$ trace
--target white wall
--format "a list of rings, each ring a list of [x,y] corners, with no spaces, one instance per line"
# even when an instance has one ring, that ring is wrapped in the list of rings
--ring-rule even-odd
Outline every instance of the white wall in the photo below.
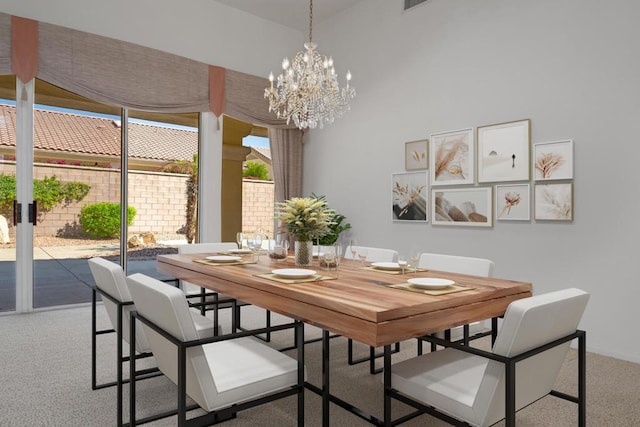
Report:
[[[635,337],[640,290],[638,250],[640,200],[638,171],[640,122],[640,56],[638,51],[640,3],[635,0],[538,0],[433,0],[402,14],[400,1],[371,0],[357,5],[331,27],[318,30],[319,51],[332,54],[341,75],[350,67],[358,94],[349,113],[330,127],[309,132],[305,146],[304,193],[326,194],[331,206],[347,216],[360,243],[406,250],[416,243],[422,250],[491,258],[496,262],[496,276],[532,282],[536,294],[574,285],[593,294],[581,326],[588,331],[588,350],[640,363],[640,343]],[[497,222],[491,230],[391,222],[391,173],[404,171],[404,142],[430,137],[430,133],[524,119],[532,119],[532,143],[568,139],[575,140],[574,221],[561,223],[527,222]]]
[[[496,276],[533,282],[535,294],[574,285],[593,293],[582,327],[587,330],[589,350],[640,362],[640,346],[634,335],[636,305],[640,299],[636,242],[639,231],[635,216],[639,210],[637,166],[640,107],[640,62],[637,46],[640,30],[634,23],[640,15],[640,3],[633,0],[482,0],[434,0],[401,14],[401,0],[367,0],[342,13],[336,20],[313,26],[320,52],[333,55],[341,78],[350,67],[358,93],[347,116],[327,128],[306,134],[304,192],[326,194],[332,206],[348,216],[359,242],[404,250],[417,243],[422,250],[486,257],[496,261]],[[575,220],[570,223],[498,223],[491,229],[465,229],[391,222],[390,204],[390,173],[404,171],[404,142],[428,137],[429,133],[522,119],[532,120],[532,142],[575,139]],[[282,57],[299,50],[305,35],[206,0],[141,0],[137,1],[57,0],[0,0],[0,11],[137,43],[240,71],[266,76],[270,69],[276,70]]]

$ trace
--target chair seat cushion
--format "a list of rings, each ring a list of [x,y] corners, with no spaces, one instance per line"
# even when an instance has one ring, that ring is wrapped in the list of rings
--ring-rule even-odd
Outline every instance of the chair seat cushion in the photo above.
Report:
[[[488,363],[486,359],[458,351],[452,348],[448,348],[397,363],[392,366],[391,382],[393,388],[408,396],[427,405],[436,407],[440,411],[451,415],[456,414],[456,418],[461,418],[471,424],[477,425],[478,421],[474,415],[473,410],[474,401]]]
[[[266,345],[252,337],[247,337],[203,345],[204,354],[214,379],[218,395],[210,408],[205,408],[210,411],[260,396],[278,389],[283,389],[297,384],[297,360],[290,357]]]

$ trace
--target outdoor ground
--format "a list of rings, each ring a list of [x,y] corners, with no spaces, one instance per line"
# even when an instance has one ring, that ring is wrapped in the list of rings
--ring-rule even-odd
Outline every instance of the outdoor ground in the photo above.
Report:
[[[45,248],[50,247],[73,246],[89,246],[93,245],[98,246],[116,246],[120,243],[118,239],[79,239],[65,238],[53,236],[36,236],[34,239],[34,247],[41,247]],[[129,258],[144,259],[155,259],[156,255],[177,253],[177,244],[173,243],[169,244],[156,243],[158,244],[148,244],[143,247],[128,249]],[[180,234],[163,234],[161,235],[155,235],[157,241],[161,242],[165,241],[172,242],[185,240],[185,236]],[[118,256],[119,250],[107,251],[97,256]],[[9,244],[0,244],[1,248],[15,248],[15,240],[13,239]]]

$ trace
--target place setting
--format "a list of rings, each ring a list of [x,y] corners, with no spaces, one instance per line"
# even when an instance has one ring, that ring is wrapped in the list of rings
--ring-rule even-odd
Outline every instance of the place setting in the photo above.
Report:
[[[254,264],[258,262],[253,256],[249,258],[249,257],[238,255],[230,255],[221,254],[217,255],[208,256],[202,259],[196,259],[192,261],[212,266],[228,266],[235,265]]]
[[[319,274],[314,270],[298,268],[285,268],[279,269],[272,270],[270,273],[258,274],[255,276],[287,284],[291,284],[311,282],[336,279],[336,277]]]
[[[390,288],[406,290],[435,296],[475,289],[470,286],[456,284],[455,280],[431,277],[422,277],[420,278],[410,278],[404,283],[389,285]]]

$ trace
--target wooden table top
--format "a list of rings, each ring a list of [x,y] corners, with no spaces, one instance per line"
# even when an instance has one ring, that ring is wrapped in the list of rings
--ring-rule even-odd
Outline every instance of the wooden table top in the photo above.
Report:
[[[269,260],[267,255],[261,255],[259,263],[239,265],[209,265],[193,261],[213,254],[195,254],[161,255],[156,259],[158,271],[202,286],[269,310],[301,320],[305,322],[369,345],[377,347],[453,327],[502,315],[511,301],[531,296],[531,283],[439,272],[431,270],[407,273],[403,276],[368,269],[343,259],[338,271],[324,272],[315,265],[311,268],[324,275],[337,277],[337,279],[302,283],[286,284],[255,276],[281,268],[294,268],[292,260],[276,263]],[[457,284],[472,287],[471,290],[436,296],[387,287],[387,285],[400,284],[413,277],[434,277],[454,280]]]

